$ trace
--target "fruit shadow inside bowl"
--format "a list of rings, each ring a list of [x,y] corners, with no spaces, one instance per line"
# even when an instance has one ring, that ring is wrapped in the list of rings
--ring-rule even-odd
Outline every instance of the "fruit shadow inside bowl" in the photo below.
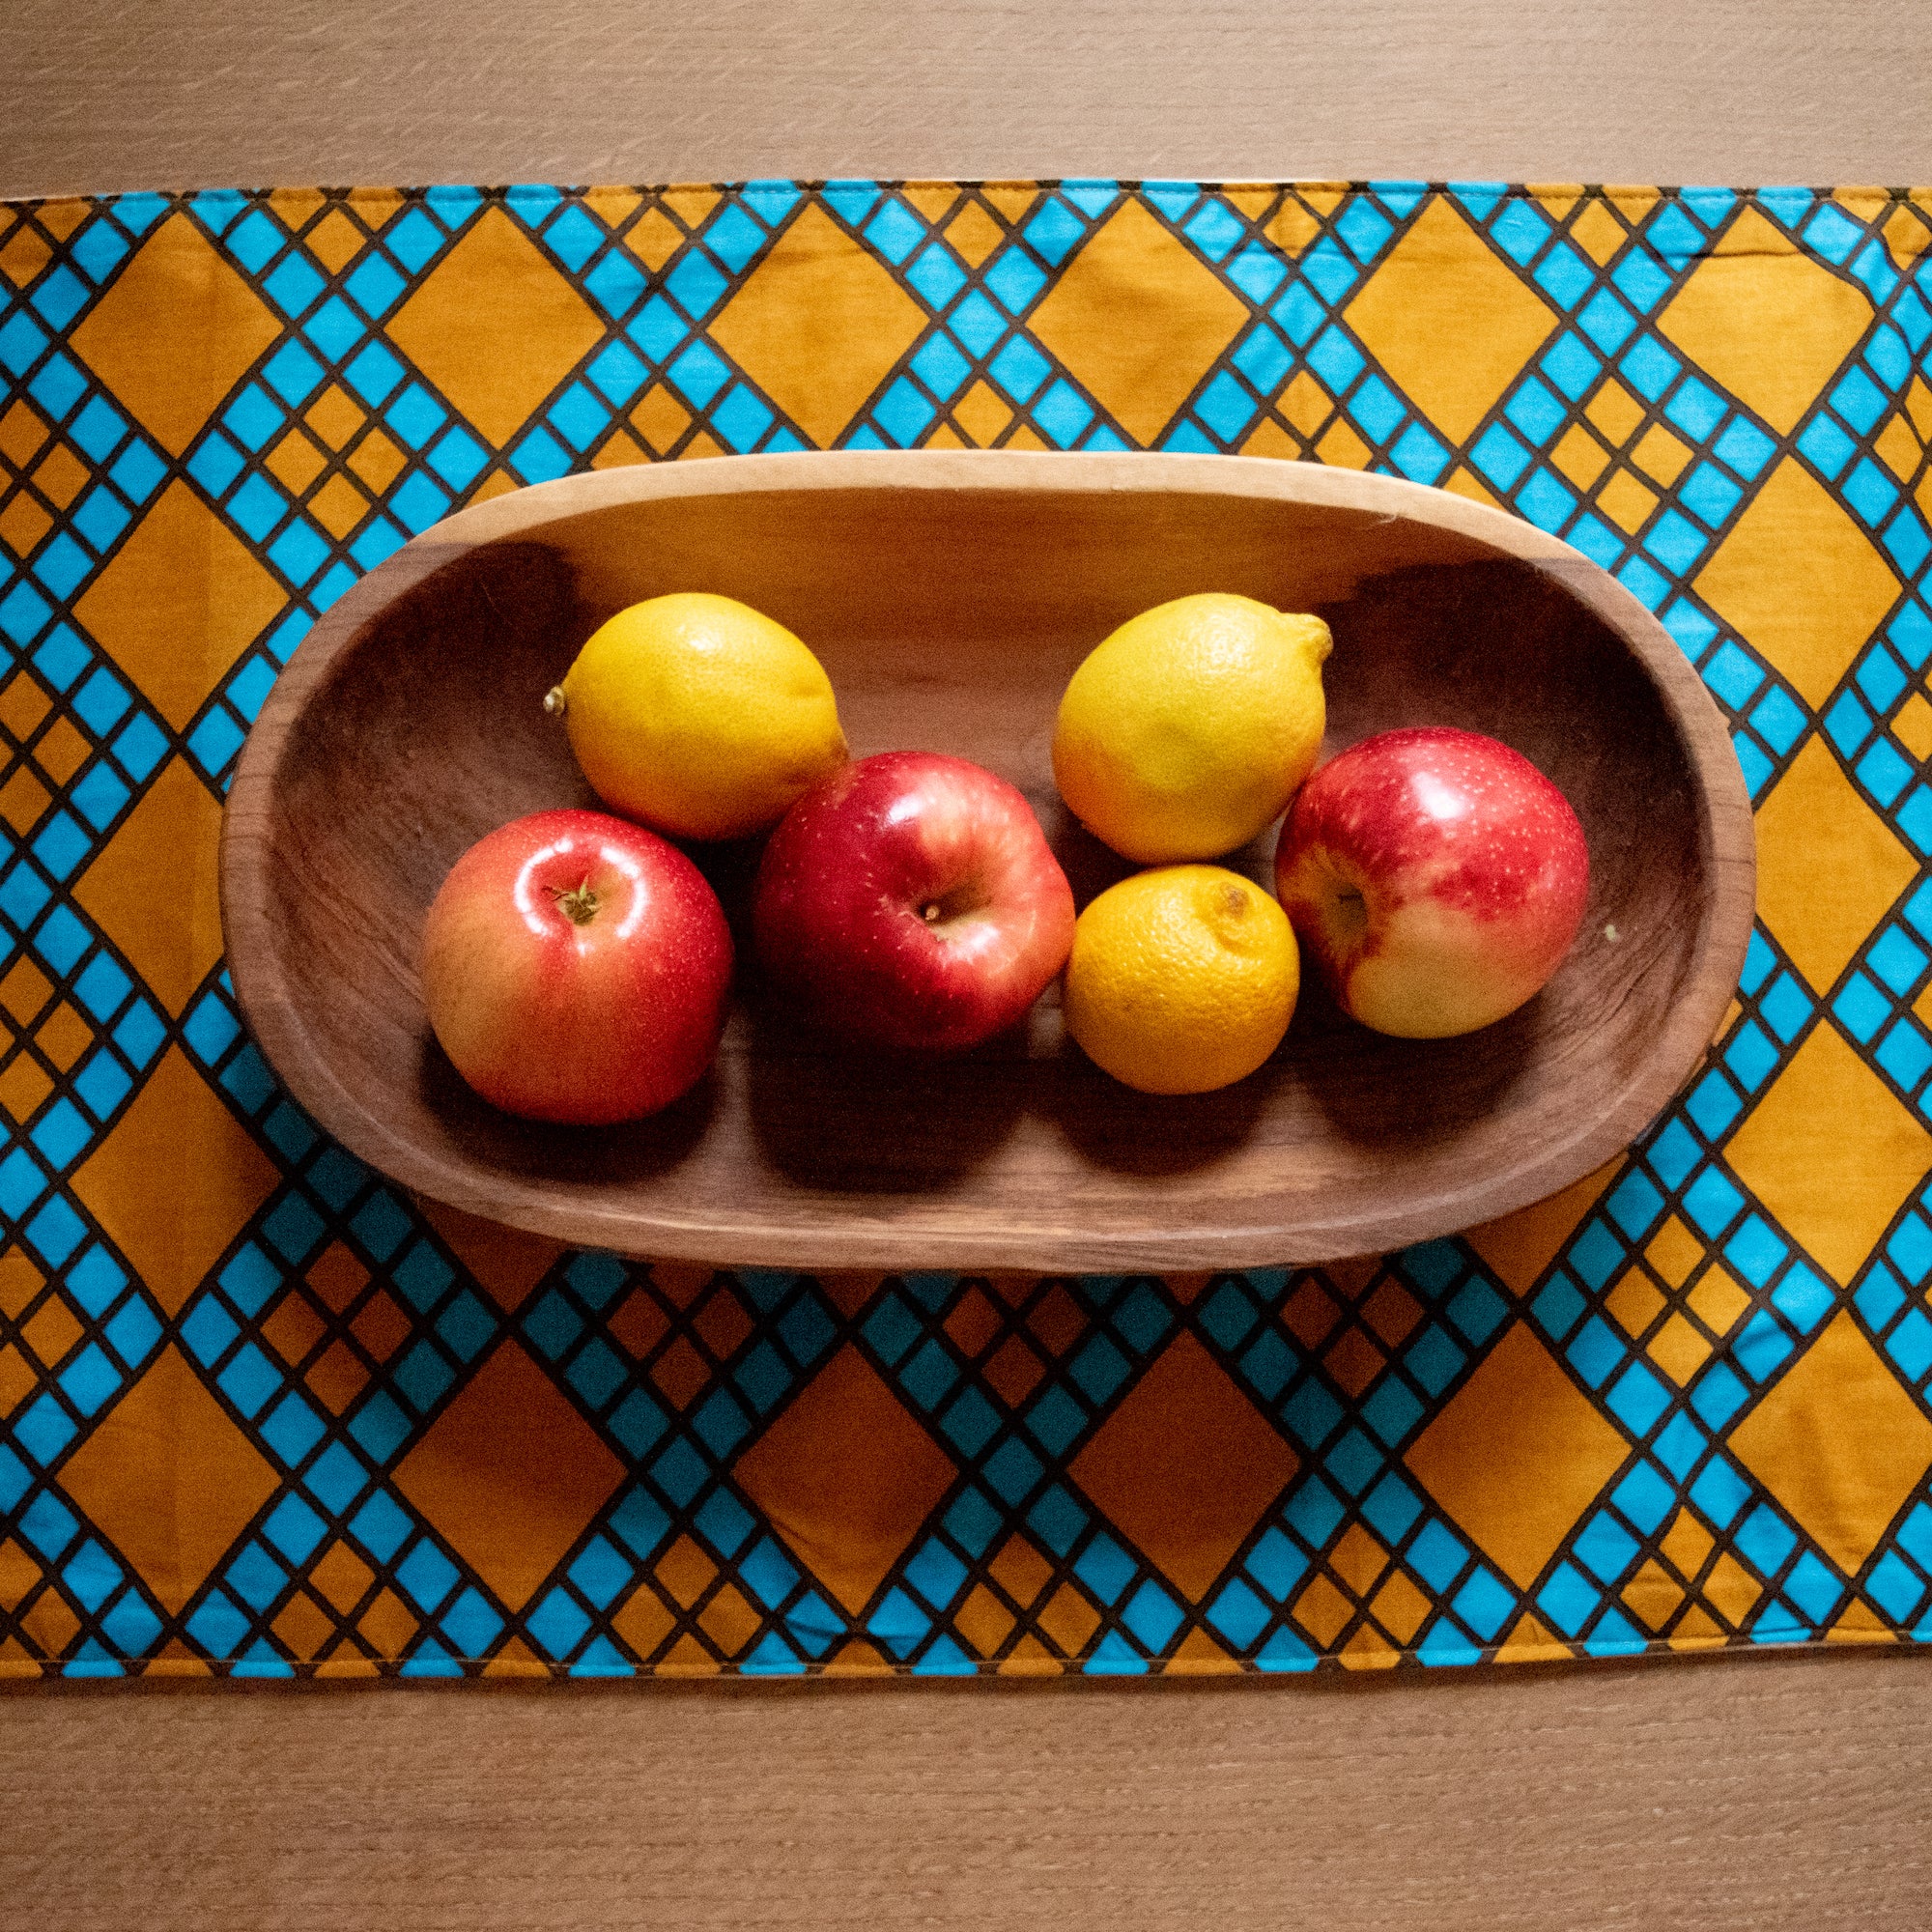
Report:
[[[611,1125],[575,1126],[519,1118],[495,1107],[469,1087],[427,1028],[420,1044],[418,1090],[421,1103],[445,1123],[452,1139],[475,1157],[533,1182],[634,1184],[671,1174],[702,1140],[720,1102],[715,1065],[672,1104],[643,1119]]]
[[[796,1184],[812,1189],[859,1195],[902,1195],[909,1186],[939,1192],[957,1188],[999,1154],[1028,1109],[1033,1083],[1023,1029],[995,1037],[965,1053],[932,1059],[856,1045],[803,1021],[770,989],[753,984],[744,994],[742,1074],[750,1128],[765,1159]],[[833,1120],[863,1124],[859,1131],[828,1132]]]
[[[1477,1122],[1506,1105],[1510,1092],[1529,1064],[1543,1018],[1537,1009],[1542,994],[1479,1033],[1447,1039],[1406,1039],[1376,1033],[1343,1012],[1304,955],[1301,992],[1290,1030],[1275,1059],[1292,1060],[1308,1094],[1337,1133],[1364,1147],[1419,1151],[1464,1134]]]
[[[1041,1111],[1084,1160],[1127,1178],[1182,1177],[1236,1156],[1252,1138],[1282,1083],[1296,1076],[1280,1050],[1251,1075],[1218,1091],[1192,1094],[1132,1094],[1132,1100],[1121,1104],[1115,1096],[1133,1092],[1122,1087],[1067,1038],[1040,1099]]]

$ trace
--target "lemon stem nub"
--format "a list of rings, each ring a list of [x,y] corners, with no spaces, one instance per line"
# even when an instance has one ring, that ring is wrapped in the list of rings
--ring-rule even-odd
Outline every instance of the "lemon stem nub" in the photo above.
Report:
[[[567,891],[557,888],[551,888],[557,906],[574,924],[581,927],[589,923],[599,909],[599,895],[590,888],[587,875],[575,890]]]
[[[547,715],[555,718],[560,718],[565,714],[567,706],[567,697],[563,687],[559,685],[551,689],[546,695],[543,700],[543,707]]]

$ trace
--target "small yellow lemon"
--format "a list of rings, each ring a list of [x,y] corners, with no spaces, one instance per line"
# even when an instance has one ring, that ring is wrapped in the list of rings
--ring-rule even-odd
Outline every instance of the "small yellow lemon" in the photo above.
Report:
[[[546,709],[562,711],[573,752],[591,786],[608,805],[663,832],[703,841],[742,837],[775,822],[804,791],[848,756],[832,687],[822,666],[800,639],[775,621],[736,600],[705,592],[657,596],[617,612],[587,639],[560,686],[546,698]]]
[[[1117,852],[1146,864],[1208,858],[1232,851],[1259,834],[1278,815],[1314,765],[1326,721],[1321,672],[1333,643],[1327,624],[1315,616],[1286,613],[1242,595],[1208,593],[1180,598],[1148,611],[1113,632],[1079,666],[1062,697],[1051,754],[1062,798],[1084,825]]]
[[[1063,992],[1064,1022],[1073,1038],[1105,1071],[1139,1091],[1169,1094],[1208,1092],[1240,1079],[1259,1067],[1280,1042],[1295,1007],[1300,965],[1293,932],[1278,902],[1250,880],[1220,867],[1185,865],[1156,868],[1127,878],[1092,900],[1077,922]]]

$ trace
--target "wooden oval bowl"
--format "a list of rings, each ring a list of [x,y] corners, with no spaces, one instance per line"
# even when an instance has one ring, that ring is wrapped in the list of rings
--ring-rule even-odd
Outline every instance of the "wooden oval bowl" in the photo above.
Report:
[[[923,452],[783,455],[628,469],[548,483],[461,513],[414,540],[343,597],[307,638],[272,692],[242,755],[226,810],[221,889],[232,977],[253,1033],[289,1090],[329,1133],[393,1180],[443,1203],[582,1246],[730,1264],[1119,1270],[1303,1263],[1383,1250],[1466,1227],[1553,1193],[1627,1145],[1675,1094],[1718,1026],[1741,968],[1754,903],[1750,806],[1720,717],[1672,640],[1637,601],[1577,553],[1507,515],[1404,481],[1283,462],[1188,456]],[[1532,758],[1571,798],[1591,846],[1592,895],[1579,942],[1546,991],[1505,1022],[1452,1041],[1396,1041],[1347,1022],[1311,984],[1283,1047],[1256,1076],[1209,1096],[1151,1098],[1115,1084],[1064,1039],[1051,991],[1024,1032],[952,1062],[870,1060],[805,1031],[756,985],[741,923],[755,849],[696,848],[741,929],[741,990],[715,1071],[671,1111],[625,1129],[556,1129],[500,1116],[467,1091],[428,1033],[417,972],[421,920],[447,868],[484,832],[538,808],[594,802],[541,700],[594,627],[629,602],[691,587],[737,596],[795,630],[828,667],[855,754],[912,746],[964,754],[1015,781],[1030,797],[1083,902],[1130,868],[1071,823],[1052,785],[1048,745],[1061,689],[1081,658],[1125,617],[1171,597],[1216,588],[1327,615],[1337,639],[1328,667],[1329,752],[1396,724],[1451,724],[1500,737]],[[1271,888],[1272,832],[1233,860]]]

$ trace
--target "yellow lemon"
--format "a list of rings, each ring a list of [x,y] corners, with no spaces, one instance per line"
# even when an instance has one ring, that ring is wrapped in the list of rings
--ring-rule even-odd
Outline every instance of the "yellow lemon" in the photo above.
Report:
[[[1298,951],[1292,927],[1276,899],[1249,880],[1223,867],[1183,864],[1132,875],[1097,896],[1078,918],[1062,1001],[1066,1029],[1086,1053],[1114,1077],[1142,1092],[1170,1094],[1209,1092],[1242,1078],[1260,1066],[1280,1042],[1294,1009],[1299,983]]]
[[[1083,824],[1116,851],[1146,864],[1208,858],[1232,851],[1259,834],[1278,815],[1314,765],[1326,721],[1321,671],[1333,644],[1327,624],[1315,616],[1285,613],[1245,596],[1214,593],[1183,597],[1150,610],[1114,631],[1080,664],[1062,697],[1051,753],[1061,796]]]
[[[617,612],[587,639],[563,681],[545,700],[547,710],[562,712],[573,751],[590,785],[608,805],[663,832],[712,841],[748,835],[775,822],[807,788],[848,756],[832,687],[822,666],[800,639],[774,620],[731,598],[706,593],[678,593],[648,600]]]

